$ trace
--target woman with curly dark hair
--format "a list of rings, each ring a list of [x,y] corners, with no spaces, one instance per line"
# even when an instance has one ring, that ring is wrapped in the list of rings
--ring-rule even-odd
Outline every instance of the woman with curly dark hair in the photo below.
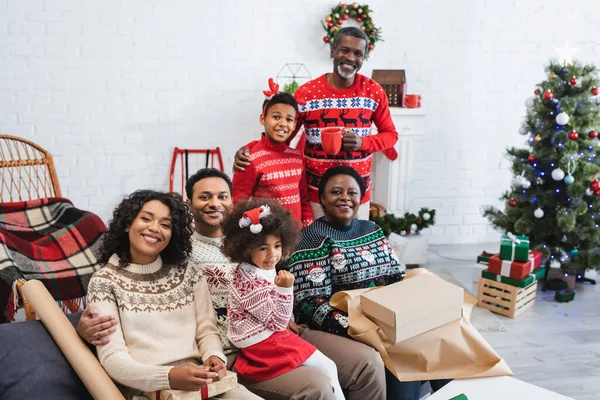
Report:
[[[293,274],[283,270],[276,272],[276,266],[293,251],[298,239],[297,225],[288,211],[275,202],[254,199],[238,204],[235,210],[223,223],[224,238],[222,247],[223,253],[233,261],[240,263],[234,272],[228,299],[228,335],[232,343],[240,349],[235,365],[236,372],[243,378],[251,382],[262,382],[294,370],[300,366],[314,368],[329,377],[335,400],[346,399],[339,384],[336,365],[315,347],[287,329],[293,310]]]
[[[191,249],[192,217],[180,195],[149,190],[140,190],[125,198],[115,209],[101,249],[101,256],[107,265],[93,275],[88,287],[88,304],[96,308],[100,315],[116,315],[120,323],[114,327],[106,345],[97,346],[98,357],[102,365],[114,380],[127,387],[126,394],[129,398],[138,394],[169,390],[196,391],[223,377],[226,371],[224,355],[208,288],[197,267],[186,262]],[[237,394],[236,398],[257,398],[242,388],[237,388],[228,394]],[[205,365],[198,365],[200,359]]]

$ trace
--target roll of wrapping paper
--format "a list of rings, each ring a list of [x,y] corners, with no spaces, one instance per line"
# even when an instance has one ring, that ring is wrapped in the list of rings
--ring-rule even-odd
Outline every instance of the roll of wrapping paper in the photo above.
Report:
[[[23,293],[58,346],[94,399],[99,400],[124,400],[123,396],[93,354],[78,335],[74,328],[45,287],[40,281],[33,280],[23,284]]]

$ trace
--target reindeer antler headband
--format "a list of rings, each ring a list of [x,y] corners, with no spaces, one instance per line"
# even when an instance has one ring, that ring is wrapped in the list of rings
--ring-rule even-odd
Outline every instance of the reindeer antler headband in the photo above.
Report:
[[[279,86],[278,84],[274,82],[273,78],[269,78],[268,82],[269,86],[269,90],[264,90],[263,92],[267,98],[271,98],[279,92]]]
[[[250,231],[255,234],[257,234],[261,232],[263,228],[262,224],[260,224],[260,219],[265,217],[271,214],[270,209],[268,205],[264,205],[259,207],[249,210],[244,213],[242,217],[239,221],[240,228],[250,227]]]

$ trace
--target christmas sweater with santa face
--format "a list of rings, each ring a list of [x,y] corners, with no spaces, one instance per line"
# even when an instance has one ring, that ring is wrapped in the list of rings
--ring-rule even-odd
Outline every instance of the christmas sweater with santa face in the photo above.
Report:
[[[405,274],[404,267],[394,255],[381,229],[374,222],[354,219],[349,227],[340,229],[333,226],[321,218],[302,231],[301,240],[289,262],[289,270],[295,275],[294,290],[294,314],[296,322],[306,324],[311,328],[347,337],[348,320],[347,314],[330,306],[329,301],[332,295],[340,291],[368,288],[387,285],[402,280]]]
[[[299,120],[304,126],[306,137],[304,150],[306,179],[311,202],[319,202],[318,189],[320,179],[328,168],[340,165],[344,165],[354,168],[365,180],[368,189],[362,201],[364,204],[370,200],[370,175],[372,163],[372,153],[391,148],[397,141],[398,135],[390,114],[387,96],[382,87],[375,81],[357,73],[354,83],[346,89],[336,89],[328,84],[327,73],[300,86],[294,94],[300,106]],[[342,150],[335,156],[324,153],[321,141],[321,131],[328,127],[347,128],[361,137],[363,142],[359,151],[348,151]],[[373,122],[377,128],[377,133],[372,132]]]

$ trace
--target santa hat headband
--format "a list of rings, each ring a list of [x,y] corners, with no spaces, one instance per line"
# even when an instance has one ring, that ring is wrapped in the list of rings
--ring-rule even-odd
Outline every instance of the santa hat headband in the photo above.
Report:
[[[239,222],[240,228],[250,227],[250,231],[255,234],[257,234],[261,232],[263,228],[262,224],[260,224],[260,219],[265,217],[271,214],[270,209],[268,205],[264,205],[244,212],[242,217]]]

